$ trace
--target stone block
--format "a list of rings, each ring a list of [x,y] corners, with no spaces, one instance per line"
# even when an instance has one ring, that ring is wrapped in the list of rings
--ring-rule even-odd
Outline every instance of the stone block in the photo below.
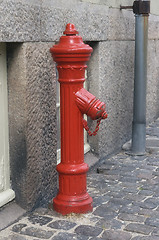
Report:
[[[146,235],[150,234],[153,230],[153,228],[149,226],[144,225],[144,224],[135,223],[131,223],[127,225],[124,230],[131,232],[138,233]]]
[[[0,3],[0,13],[1,11],[0,18],[1,26],[0,37],[0,41],[5,42],[13,42],[36,41],[40,40],[40,5],[37,0],[36,1],[30,0],[26,2],[27,1],[9,0],[2,0]]]
[[[126,41],[135,39],[135,18],[133,12],[129,10],[125,10],[119,11],[121,10],[117,9],[110,8],[109,11],[108,16],[109,14],[109,28],[108,39],[111,40],[126,40]]]
[[[22,206],[29,209],[48,204],[48,203],[55,193],[57,187],[56,172],[56,127],[56,85],[55,68],[49,50],[52,44],[48,43],[27,43],[25,44],[10,44],[8,50],[9,54],[8,59],[8,75],[9,97],[10,149],[11,172],[12,186],[15,191],[17,202]]]
[[[51,7],[48,7],[47,2],[44,2],[42,6],[43,6],[41,14],[42,19],[41,24],[42,40],[48,39],[48,41],[55,41],[59,40],[60,37],[65,29],[66,24],[70,22],[74,24],[75,24],[76,28],[79,32],[79,33],[85,41],[96,41],[103,40],[107,39],[108,25],[108,7],[99,5],[100,6],[95,6],[87,4],[82,4],[80,3],[76,5],[73,4],[71,8],[70,9],[69,5],[66,7],[60,7],[62,6],[55,7],[51,5]],[[89,10],[88,12],[88,8],[89,6]]]
[[[85,236],[89,236],[96,237],[104,230],[102,228],[90,226],[88,225],[82,225],[78,226],[75,230],[75,233],[79,235]]]
[[[154,40],[157,39],[155,40],[159,39],[159,16],[151,14],[150,13],[149,20],[149,25],[148,29],[149,29],[148,33],[149,39],[153,40],[154,38]]]
[[[71,222],[64,220],[58,220],[56,221],[55,221],[49,224],[48,227],[55,229],[58,229],[69,230],[76,226],[76,223]]]
[[[103,239],[109,239],[114,240],[112,239],[121,240],[130,240],[132,236],[131,234],[123,231],[109,230],[108,231],[104,231],[103,235],[102,236]]]
[[[134,40],[135,26],[135,18],[132,10],[124,10],[120,11],[118,4],[112,1],[107,4],[106,2],[102,0],[93,2],[98,4],[94,4],[90,1],[68,0],[67,2],[63,0],[57,1],[45,0],[47,1],[30,0],[26,2],[25,0],[2,0],[0,6],[0,20],[1,24],[0,41],[7,42],[16,42],[39,41],[43,41],[47,42],[52,41],[57,41],[61,35],[65,28],[65,25],[70,22],[74,23],[85,41],[101,41],[109,39],[110,40]],[[158,28],[159,17],[154,15],[150,15],[149,20],[149,39],[159,39]]]
[[[158,79],[159,73],[158,58],[159,46],[159,42],[155,40],[149,40],[148,45],[148,50],[147,69],[147,113],[146,111],[147,119],[147,123],[151,122],[157,118],[159,114],[159,110],[158,106],[159,96]]]
[[[93,50],[99,53],[98,58],[95,58],[95,61],[91,62],[93,68],[98,69],[96,75],[98,74],[95,79],[92,76],[90,79],[90,86],[89,90],[107,104],[108,119],[102,121],[98,135],[94,138],[90,137],[89,139],[91,146],[100,157],[102,157],[112,153],[112,152],[117,151],[126,140],[130,137],[131,131],[132,118],[133,98],[133,89],[134,67],[134,42],[130,41],[108,41],[97,44],[99,45]],[[89,71],[88,73],[88,79],[89,77]]]

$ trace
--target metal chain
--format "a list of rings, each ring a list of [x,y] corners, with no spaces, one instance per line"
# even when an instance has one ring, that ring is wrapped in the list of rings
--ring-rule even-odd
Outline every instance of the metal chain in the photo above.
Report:
[[[90,137],[91,136],[93,135],[94,137],[97,133],[98,132],[100,123],[102,118],[101,118],[97,120],[97,124],[95,129],[94,132],[91,132],[89,126],[88,128],[88,124],[86,120],[84,119],[82,120],[83,126],[88,133]]]

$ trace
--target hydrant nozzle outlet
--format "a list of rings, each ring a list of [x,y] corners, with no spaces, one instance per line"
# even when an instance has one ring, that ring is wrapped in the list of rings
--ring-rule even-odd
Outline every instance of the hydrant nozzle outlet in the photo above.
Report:
[[[92,94],[85,89],[83,88],[82,88],[75,94],[76,98],[76,102],[78,107],[82,113],[83,114],[87,114],[87,116],[91,117],[92,120],[103,119],[107,118],[107,114],[105,110],[106,109],[106,105],[98,99]]]

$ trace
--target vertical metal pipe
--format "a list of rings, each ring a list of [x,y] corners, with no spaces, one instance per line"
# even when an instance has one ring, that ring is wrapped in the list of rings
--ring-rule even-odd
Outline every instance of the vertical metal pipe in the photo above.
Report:
[[[146,93],[147,71],[147,52],[148,30],[148,15],[140,14],[136,14],[135,17],[135,62],[134,83],[134,102],[133,117],[132,138],[132,147],[131,151],[133,155],[143,155],[145,154],[146,144]]]

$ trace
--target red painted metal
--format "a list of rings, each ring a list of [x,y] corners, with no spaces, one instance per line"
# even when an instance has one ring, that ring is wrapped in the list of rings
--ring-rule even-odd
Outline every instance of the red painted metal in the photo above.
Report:
[[[90,116],[92,120],[98,119],[100,118],[104,119],[107,118],[107,114],[105,110],[106,106],[105,103],[101,102],[98,98],[97,100],[96,97],[85,89],[83,88],[82,88],[75,94],[76,98],[76,100],[75,98],[78,107],[83,114],[87,114],[87,116]]]
[[[93,119],[106,118],[105,104],[96,99],[94,96],[87,91],[83,89],[83,84],[85,80],[85,70],[87,66],[86,63],[89,59],[93,50],[89,45],[83,43],[82,38],[76,35],[78,33],[76,30],[74,24],[67,24],[65,32],[66,36],[62,36],[58,44],[53,46],[50,50],[54,60],[56,62],[59,75],[60,89],[60,102],[61,124],[61,163],[57,165],[57,170],[59,174],[59,192],[53,200],[54,209],[58,212],[65,215],[73,212],[76,213],[85,213],[92,210],[92,199],[87,192],[86,185],[86,174],[88,170],[88,165],[84,161],[84,147],[83,124],[83,113],[85,113]]]

